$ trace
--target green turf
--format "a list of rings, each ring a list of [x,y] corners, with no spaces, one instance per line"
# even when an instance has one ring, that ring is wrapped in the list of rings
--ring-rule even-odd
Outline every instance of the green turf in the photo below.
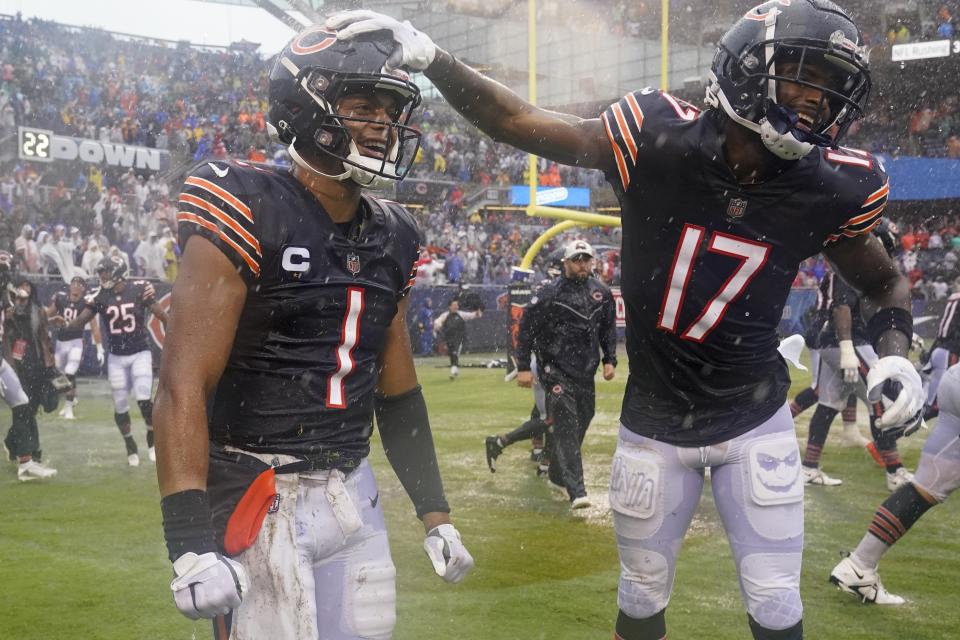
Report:
[[[598,412],[585,443],[586,487],[599,504],[575,518],[535,475],[520,444],[503,454],[496,475],[488,473],[483,458],[482,436],[515,427],[530,412],[530,392],[502,383],[502,370],[462,368],[460,379],[451,383],[437,360],[425,360],[419,366],[455,519],[478,566],[464,584],[450,587],[434,576],[421,548],[422,530],[376,442],[372,459],[380,481],[398,573],[398,640],[610,639],[616,614],[617,556],[605,489],[625,371],[612,383],[598,382]],[[0,639],[184,639],[209,637],[208,624],[185,621],[174,609],[168,586],[171,571],[163,547],[154,468],[147,461],[138,469],[128,469],[104,382],[83,385],[77,423],[41,416],[41,436],[46,458],[60,471],[54,482],[19,484],[12,464],[0,477]],[[823,457],[825,470],[845,480],[842,487],[808,489],[806,500],[806,550],[802,582],[807,638],[844,640],[890,638],[939,639],[960,637],[957,592],[960,558],[956,552],[960,513],[952,503],[930,512],[884,560],[880,569],[887,588],[908,598],[911,604],[895,609],[862,606],[826,582],[840,551],[857,544],[875,508],[887,496],[883,473],[863,451],[841,448],[838,437],[831,436]],[[671,639],[741,639],[749,637],[729,551],[708,489],[680,557],[674,595],[667,612]],[[915,467],[925,433],[901,443],[908,466]],[[798,435],[804,436],[810,411],[798,420]],[[801,373],[793,385],[798,391],[809,379]]]

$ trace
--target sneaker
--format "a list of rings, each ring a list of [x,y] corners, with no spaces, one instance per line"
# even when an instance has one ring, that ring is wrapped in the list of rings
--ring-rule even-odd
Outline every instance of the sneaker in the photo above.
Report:
[[[503,447],[498,436],[490,436],[485,439],[485,451],[487,464],[491,473],[496,473],[496,460],[503,451]]]
[[[886,475],[886,481],[888,490],[892,492],[909,483],[914,481],[914,474],[909,471],[904,467],[900,467],[893,473],[888,472]]]
[[[36,461],[30,460],[19,465],[18,470],[18,480],[25,482],[38,479],[44,479],[52,477],[57,474],[57,470],[47,467]]]
[[[576,498],[571,501],[571,509],[576,510],[581,509],[588,508],[592,506],[590,499],[586,496],[581,496]]]
[[[900,605],[905,603],[905,599],[889,592],[884,588],[875,569],[867,569],[860,566],[848,555],[831,571],[829,581],[837,586],[840,590],[858,597],[862,603],[873,603],[883,605]]]
[[[844,423],[843,428],[843,439],[842,437],[843,446],[848,447],[854,447],[858,448],[863,447],[867,447],[871,442],[860,433],[858,425],[855,423]]]
[[[843,481],[840,479],[832,478],[826,474],[819,468],[811,468],[806,466],[802,466],[802,471],[805,485],[834,486],[841,485]]]
[[[156,462],[156,456],[155,447],[152,446],[148,448],[148,457],[151,462]]]
[[[138,453],[133,453],[128,455],[127,459],[128,461],[128,465],[132,467],[138,467],[140,464],[140,459]]]

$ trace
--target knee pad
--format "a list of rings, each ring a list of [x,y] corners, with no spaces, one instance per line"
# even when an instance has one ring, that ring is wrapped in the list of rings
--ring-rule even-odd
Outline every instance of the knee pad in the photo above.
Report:
[[[960,418],[951,413],[941,413],[936,426],[925,442],[915,476],[914,483],[939,502],[943,502],[949,495],[960,487]]]
[[[395,586],[396,570],[392,562],[387,561],[360,563],[348,567],[345,576],[343,610],[344,621],[348,624],[351,632],[363,638],[373,640],[391,640],[396,620],[396,590]]]
[[[801,552],[795,553],[761,553],[748,555],[741,560],[739,570],[741,586],[748,614],[764,629],[783,630],[793,627],[801,620],[803,611],[799,588],[801,568]]]
[[[131,423],[130,417],[128,412],[121,412],[117,413],[114,413],[115,424],[122,430],[130,427]]]
[[[152,426],[152,418],[153,402],[150,400],[138,400],[138,405],[142,416],[145,422],[148,426]]]

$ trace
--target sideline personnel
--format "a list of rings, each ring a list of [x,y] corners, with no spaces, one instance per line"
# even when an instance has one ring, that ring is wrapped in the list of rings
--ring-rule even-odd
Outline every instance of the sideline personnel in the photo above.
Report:
[[[522,319],[517,350],[518,386],[532,387],[531,354],[537,355],[539,381],[546,391],[547,422],[552,427],[547,454],[551,460],[548,477],[550,482],[566,489],[573,509],[590,507],[585,488],[580,447],[595,411],[595,394],[594,377],[602,351],[603,377],[609,381],[615,376],[616,355],[615,303],[611,291],[593,275],[594,250],[586,241],[574,240],[565,247],[563,262],[563,275],[541,288],[533,298]]]

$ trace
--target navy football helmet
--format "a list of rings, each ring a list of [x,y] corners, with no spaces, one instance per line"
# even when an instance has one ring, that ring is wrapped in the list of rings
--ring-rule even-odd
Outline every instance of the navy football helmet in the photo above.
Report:
[[[734,121],[760,134],[765,146],[779,157],[792,160],[803,157],[816,146],[836,146],[853,122],[861,117],[871,87],[867,53],[858,29],[849,16],[835,4],[826,0],[770,0],[750,10],[721,39],[712,64],[706,104],[722,110]],[[809,117],[777,103],[777,83],[787,81],[821,91],[818,115]],[[821,76],[828,78],[824,83],[812,81],[803,68],[814,65]],[[789,64],[789,74],[781,71]]]
[[[298,34],[279,54],[270,76],[267,128],[275,140],[287,145],[294,162],[313,172],[340,181],[350,179],[365,187],[380,188],[405,177],[416,155],[420,142],[420,133],[408,125],[411,115],[421,101],[420,90],[402,70],[387,71],[385,65],[395,45],[386,35],[369,34],[344,41],[336,39],[336,34],[320,27],[313,27]],[[360,117],[339,115],[336,111],[337,103],[349,94],[369,94],[378,91],[391,92],[400,108],[390,121],[377,121]],[[388,145],[378,157],[362,155],[344,123],[349,122],[379,122],[391,128]],[[342,162],[344,173],[332,175],[324,173],[309,162],[309,157],[331,156]]]
[[[111,290],[120,282],[127,279],[128,273],[128,267],[126,262],[121,258],[117,256],[105,256],[97,265],[96,271],[102,288],[107,290]]]

